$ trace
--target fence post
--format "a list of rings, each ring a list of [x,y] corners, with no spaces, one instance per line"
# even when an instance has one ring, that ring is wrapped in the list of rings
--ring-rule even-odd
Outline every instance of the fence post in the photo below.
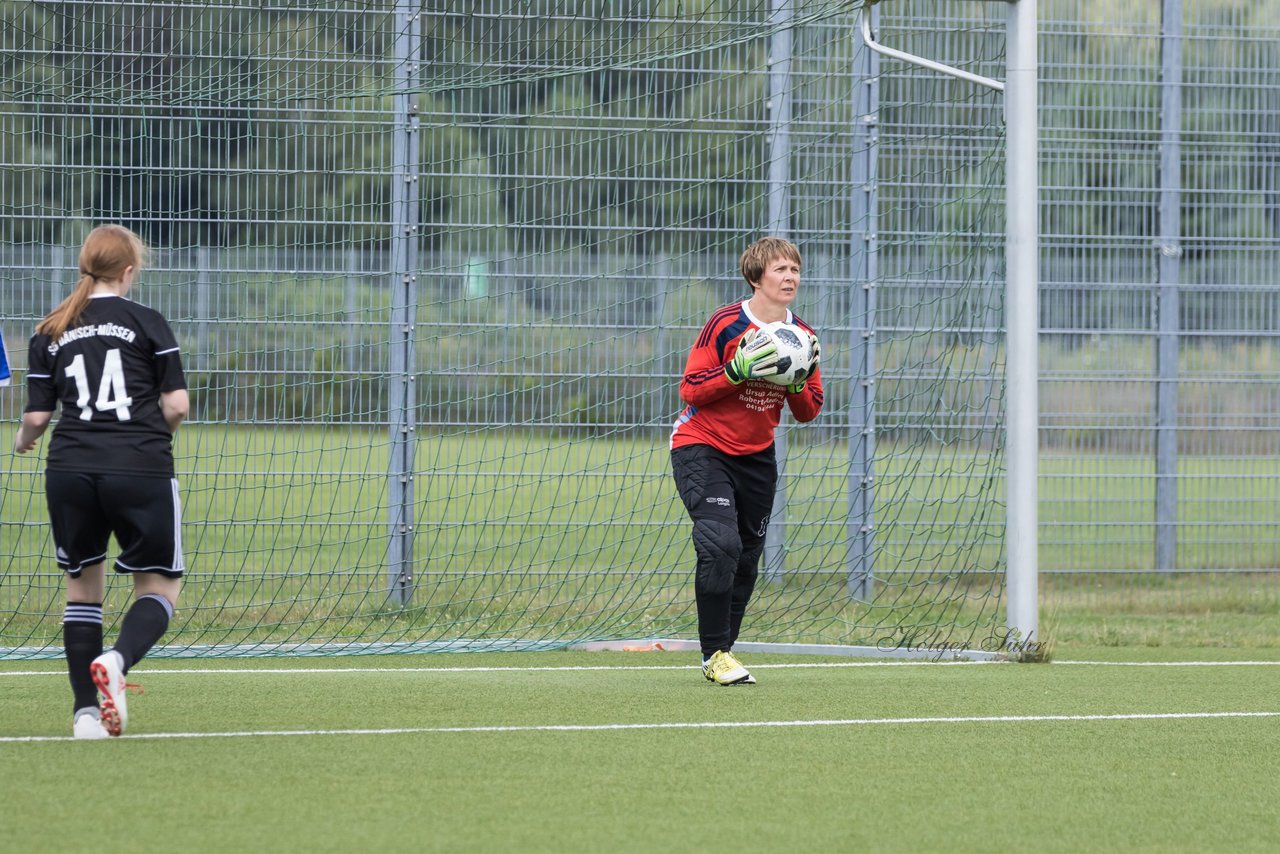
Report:
[[[791,154],[790,130],[790,73],[792,46],[792,0],[771,0],[769,22],[774,28],[769,47],[769,90],[770,150],[767,233],[773,236],[789,237],[790,227],[789,199]],[[779,579],[785,571],[786,537],[786,458],[787,454],[786,427],[783,423],[776,432],[775,444],[778,478],[763,557],[763,577],[770,581]]]
[[[196,273],[196,298],[195,317],[197,326],[196,347],[191,360],[191,371],[207,371],[211,369],[207,359],[211,350],[208,339],[210,318],[211,258],[209,248],[202,244],[197,248],[195,256]]]
[[[356,420],[359,409],[360,378],[362,365],[360,328],[362,320],[359,293],[363,269],[361,253],[353,246],[346,254],[344,300],[344,321],[346,328],[346,340],[344,352],[335,369],[341,373],[339,381],[346,385],[345,403],[349,420]]]
[[[877,251],[877,165],[878,93],[879,56],[859,40],[854,59],[853,140],[850,181],[852,233],[850,237],[850,308],[849,331],[851,399],[848,431],[849,467],[846,526],[846,573],[848,596],[869,603],[874,597],[875,534],[874,530],[875,354]]]
[[[1180,304],[1181,173],[1180,133],[1182,52],[1182,0],[1163,0],[1161,52],[1162,58],[1161,94],[1160,185],[1158,267],[1158,313],[1156,418],[1155,570],[1170,571],[1177,569],[1178,435],[1178,399]]]
[[[391,289],[389,383],[390,458],[388,476],[389,538],[386,571],[390,598],[404,605],[410,601],[414,585],[413,562],[415,508],[413,482],[415,467],[415,331],[417,290],[419,114],[416,89],[421,75],[421,16],[419,3],[397,0],[395,16],[395,73],[391,183],[391,223],[392,227],[390,275]]]

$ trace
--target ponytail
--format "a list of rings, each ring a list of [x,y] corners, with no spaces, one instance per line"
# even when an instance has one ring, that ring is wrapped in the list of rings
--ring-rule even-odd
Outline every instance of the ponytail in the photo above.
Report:
[[[140,238],[129,229],[117,224],[106,224],[94,228],[85,239],[79,258],[79,278],[73,292],[66,298],[36,326],[36,333],[47,335],[56,342],[68,329],[77,325],[90,300],[96,281],[113,281],[119,279],[130,265],[138,270],[146,259],[146,248]]]
[[[47,335],[56,343],[66,330],[76,325],[89,302],[95,280],[91,274],[82,271],[79,279],[72,293],[66,298],[36,326],[37,334]]]

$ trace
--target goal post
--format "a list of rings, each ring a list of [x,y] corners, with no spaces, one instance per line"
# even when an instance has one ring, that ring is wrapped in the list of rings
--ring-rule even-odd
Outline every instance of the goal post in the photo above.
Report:
[[[1038,622],[1038,475],[1039,212],[1037,54],[1037,0],[1017,0],[1009,3],[1007,64],[1008,70],[1005,92],[1007,162],[1006,195],[1007,244],[1006,329],[1008,348],[1007,522],[1006,526],[1008,623],[1013,650],[1035,657],[1041,641]]]
[[[859,11],[859,30],[865,44],[877,53],[1004,93],[1006,140],[1006,322],[1007,362],[1006,495],[1007,609],[1008,645],[1011,652],[1035,655],[1040,639],[1038,621],[1038,416],[1039,266],[1039,215],[1037,53],[1037,0],[1000,0],[1008,4],[1006,77],[1004,82],[885,46],[875,40],[872,30],[872,10],[881,0],[868,0]]]
[[[1004,0],[1008,5],[1006,83],[879,44],[873,36],[871,10],[878,0],[869,0],[859,11],[859,30],[866,45],[880,54],[1005,93],[1006,163],[1005,327],[1007,343],[1006,520],[1007,623],[1011,652],[1035,652],[1039,639],[1038,552],[1039,354],[1039,209],[1037,60],[1037,0]]]

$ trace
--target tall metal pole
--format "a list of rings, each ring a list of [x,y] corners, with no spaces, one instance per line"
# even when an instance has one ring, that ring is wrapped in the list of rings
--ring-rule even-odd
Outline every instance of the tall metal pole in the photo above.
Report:
[[[1180,157],[1183,0],[1163,0],[1161,52],[1162,58],[1162,120],[1160,158],[1160,179],[1158,285],[1158,320],[1156,412],[1155,570],[1168,571],[1177,569],[1178,442],[1177,438],[1179,357],[1181,225],[1180,220],[1181,190]]]
[[[874,599],[874,541],[875,358],[877,250],[877,156],[879,55],[864,42],[859,44],[853,59],[854,91],[852,109],[854,143],[850,177],[852,233],[850,247],[850,332],[849,339],[852,393],[849,428],[849,475],[847,487],[846,572],[848,595],[865,603]],[[869,26],[874,27],[879,13],[872,9]]]
[[[769,53],[769,127],[770,155],[768,189],[767,234],[788,238],[790,229],[789,193],[791,156],[790,131],[791,108],[789,87],[792,50],[792,0],[770,0],[769,24],[772,29]],[[763,558],[763,572],[766,580],[776,580],[784,573],[787,536],[785,518],[786,504],[785,469],[787,445],[785,427],[776,431],[775,448],[779,476]]]
[[[420,79],[421,55],[421,23],[419,3],[397,0],[395,14],[394,126],[392,145],[391,221],[392,225],[390,283],[391,290],[389,384],[390,457],[388,475],[389,538],[386,567],[389,598],[403,604],[411,599],[414,581],[413,576],[415,435],[415,361],[414,354],[419,230],[418,193],[419,122],[416,89]]]
[[[1037,0],[1009,0],[1007,27],[1007,71],[1004,83],[878,44],[872,34],[865,4],[861,9],[859,23],[864,43],[873,51],[1004,92],[1006,133],[1006,420],[1006,574],[1008,650],[1021,656],[1038,654],[1038,377],[1039,285],[1037,33]]]
[[[1038,365],[1039,293],[1037,30],[1037,0],[1020,0],[1010,3],[1007,24],[1007,75],[1005,79],[1007,243],[1006,283],[1007,479],[1006,545],[1009,640],[1012,650],[1030,651],[1038,640]]]

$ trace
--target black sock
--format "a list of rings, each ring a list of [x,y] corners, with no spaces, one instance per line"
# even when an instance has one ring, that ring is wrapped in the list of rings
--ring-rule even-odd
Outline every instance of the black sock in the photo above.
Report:
[[[700,649],[704,657],[708,657],[717,651],[730,649],[730,617],[731,593],[728,589],[722,592],[710,593],[695,586],[695,602],[698,619]]]
[[[113,649],[121,654],[125,673],[144,657],[167,630],[173,608],[165,598],[154,594],[148,594],[135,601],[123,619],[120,634]]]
[[[73,712],[85,708],[97,708],[98,696],[90,674],[90,665],[103,651],[102,603],[78,603],[68,602],[65,609],[63,622],[64,650],[74,701]]]

